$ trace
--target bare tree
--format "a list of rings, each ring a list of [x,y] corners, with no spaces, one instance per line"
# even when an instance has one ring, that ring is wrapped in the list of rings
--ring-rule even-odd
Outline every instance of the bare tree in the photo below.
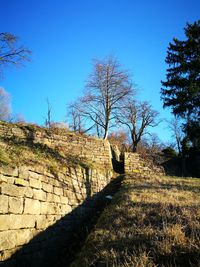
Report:
[[[147,133],[147,131],[146,131],[148,127],[153,127],[157,126],[159,122],[156,121],[156,120],[158,116],[158,112],[152,109],[151,105],[147,102],[138,102],[129,100],[120,110],[121,111],[117,113],[117,118],[116,122],[126,126],[129,130],[132,142],[132,151],[135,152],[137,148],[138,143],[140,142],[143,135]]]
[[[48,98],[46,99],[47,105],[47,115],[45,121],[45,126],[49,128],[51,128],[53,122],[52,121],[52,108]]]
[[[178,150],[179,155],[181,155],[182,151],[182,143],[185,136],[185,135],[182,128],[183,126],[182,122],[181,121],[179,117],[178,119],[175,115],[174,118],[169,121],[168,122],[169,127],[172,133],[172,137],[175,139],[176,143],[176,147]]]
[[[96,127],[97,132],[98,136],[101,136],[107,140],[109,128],[111,127],[111,122],[114,121],[115,115],[116,110],[122,106],[123,101],[129,97],[133,91],[132,84],[130,80],[130,76],[128,72],[124,70],[122,70],[120,65],[115,58],[111,57],[104,60],[94,60],[94,68],[93,72],[89,77],[85,90],[83,97],[79,99],[79,103],[77,107],[79,114],[91,123],[91,128]]]
[[[7,121],[10,119],[11,114],[10,99],[10,95],[2,88],[0,88],[0,120]]]
[[[29,60],[29,55],[31,52],[27,49],[22,46],[18,45],[17,40],[18,42],[18,38],[15,36],[9,33],[0,33],[0,70],[1,74],[3,72],[3,68],[8,65],[14,65],[16,66],[22,64],[23,61],[25,61]]]
[[[67,117],[68,117],[70,121],[69,123],[69,127],[72,131],[76,132],[81,133],[85,131],[84,128],[84,119],[81,115],[79,103],[77,102],[73,102],[67,107],[68,111]]]

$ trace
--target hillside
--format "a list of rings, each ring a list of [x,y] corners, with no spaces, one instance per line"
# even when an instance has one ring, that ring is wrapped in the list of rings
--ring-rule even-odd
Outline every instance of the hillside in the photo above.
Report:
[[[28,124],[15,124],[0,122],[0,266],[23,267],[62,267],[66,266],[77,267],[102,266],[137,267],[190,267],[199,266],[200,262],[200,205],[200,180],[195,178],[181,178],[164,176],[163,170],[151,162],[147,162],[136,153],[125,152],[124,157],[124,162],[117,162],[121,166],[120,170],[125,170],[125,174],[118,176],[112,169],[112,156],[109,142],[104,140],[74,133],[61,129],[54,128],[48,129]]]
[[[49,168],[49,171],[55,171],[63,168],[64,167],[75,167],[78,165],[84,167],[102,168],[111,169],[110,148],[108,142],[96,138],[78,134],[68,131],[63,128],[50,128],[50,129],[31,124],[22,123],[16,124],[4,122],[0,121],[0,165],[4,166],[8,165],[9,166],[32,165],[33,166],[38,165]]]
[[[127,175],[120,190],[115,196],[110,206],[108,206],[99,219],[94,231],[89,236],[86,243],[78,257],[70,267],[102,266],[130,266],[139,267],[174,266],[179,267],[200,266],[200,179],[185,179],[174,177],[151,177],[134,175]]]

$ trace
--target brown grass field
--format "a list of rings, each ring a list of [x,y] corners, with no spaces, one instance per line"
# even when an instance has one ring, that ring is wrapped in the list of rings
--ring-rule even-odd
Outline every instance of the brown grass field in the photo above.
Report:
[[[200,266],[200,179],[193,178],[163,177],[142,177],[138,174],[126,175],[120,191],[115,196],[112,202],[104,211],[99,219],[95,228],[90,234],[86,242],[77,258],[70,267],[104,266],[110,267],[115,266],[126,267],[130,266],[137,267],[154,267],[159,266],[164,267],[187,267],[191,266],[195,267]]]

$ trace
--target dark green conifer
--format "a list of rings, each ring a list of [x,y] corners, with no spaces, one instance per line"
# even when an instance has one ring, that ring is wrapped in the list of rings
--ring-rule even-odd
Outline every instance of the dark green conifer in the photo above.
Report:
[[[182,41],[174,38],[172,43],[170,43],[168,49],[167,53],[166,62],[169,66],[166,76],[166,81],[162,81],[161,97],[164,103],[164,107],[171,107],[174,114],[182,117],[188,120],[195,120],[195,121],[200,119],[200,19],[198,21],[192,24],[187,24],[185,29],[186,40]]]

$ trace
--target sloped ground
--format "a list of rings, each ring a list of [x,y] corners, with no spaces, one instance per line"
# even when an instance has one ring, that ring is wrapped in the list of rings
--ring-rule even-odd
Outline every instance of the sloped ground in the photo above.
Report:
[[[101,266],[133,266],[138,267],[173,266],[179,267],[200,266],[200,180],[195,178],[187,179],[172,177],[141,177],[136,174],[131,175],[127,175],[120,190],[115,196],[111,204],[104,211],[100,217],[94,230],[89,236],[81,252],[70,266],[72,267]]]
[[[71,167],[75,167],[80,166],[84,168],[86,167],[90,168],[91,167],[96,167],[88,159],[81,157],[77,155],[71,155],[70,153],[66,153],[64,149],[58,147],[56,148],[52,148],[45,144],[39,143],[35,143],[29,140],[20,140],[20,138],[10,137],[0,133],[0,166],[19,166],[23,165],[48,167],[49,171],[54,174],[66,167],[66,166]],[[25,126],[20,126],[23,130],[27,127],[32,128],[33,133],[37,129],[39,131],[46,131],[50,133],[57,130],[61,131],[60,129],[50,130],[44,128],[38,127],[35,129],[32,125],[27,125]],[[9,131],[9,127],[12,128],[12,124],[7,123],[6,126]],[[61,135],[65,133],[60,132]]]

